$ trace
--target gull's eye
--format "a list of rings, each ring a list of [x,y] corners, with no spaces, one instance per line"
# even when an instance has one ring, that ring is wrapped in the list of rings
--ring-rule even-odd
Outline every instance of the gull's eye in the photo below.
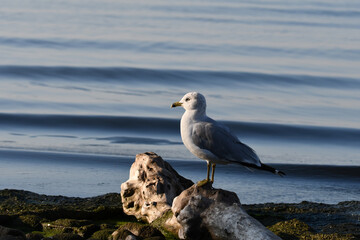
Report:
[[[186,102],[190,101],[190,98],[186,98],[185,100]]]

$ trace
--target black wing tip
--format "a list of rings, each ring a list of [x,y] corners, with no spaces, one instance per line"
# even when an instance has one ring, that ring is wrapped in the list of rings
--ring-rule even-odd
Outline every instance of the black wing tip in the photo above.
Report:
[[[275,170],[274,174],[275,172],[275,174],[281,176],[279,177],[283,177],[287,175],[283,172],[278,170]]]
[[[268,171],[272,173],[281,176],[279,177],[283,177],[287,175],[282,171],[276,169],[268,165],[261,163],[260,164],[262,165],[258,166],[253,164],[245,163],[239,163],[245,166],[246,167],[247,167],[263,170]]]

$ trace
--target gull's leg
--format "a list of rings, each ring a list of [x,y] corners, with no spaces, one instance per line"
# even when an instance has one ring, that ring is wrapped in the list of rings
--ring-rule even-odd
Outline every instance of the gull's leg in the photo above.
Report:
[[[215,182],[214,181],[214,176],[216,164],[212,164],[212,170],[211,183]]]
[[[197,181],[197,186],[199,187],[203,186],[209,182],[213,183],[210,181],[210,165],[211,165],[209,161],[207,161],[207,178],[198,182]],[[213,175],[212,178],[213,180]]]
[[[207,176],[206,181],[207,181],[211,180],[209,179],[210,173],[210,163],[211,162],[207,161]]]

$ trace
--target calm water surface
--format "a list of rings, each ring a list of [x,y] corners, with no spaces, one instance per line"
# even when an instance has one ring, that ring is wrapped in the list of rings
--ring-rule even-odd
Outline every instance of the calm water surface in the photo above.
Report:
[[[298,202],[304,200],[334,203],[340,201],[360,199],[359,167],[360,163],[360,3],[356,1],[244,1],[103,1],[58,1],[52,2],[36,0],[29,2],[4,0],[0,12],[0,188],[16,188],[51,194],[62,194],[72,196],[92,196],[108,192],[119,191],[120,184],[127,179],[129,168],[136,154],[146,151],[153,151],[170,161],[181,174],[195,181],[205,178],[206,164],[192,156],[181,143],[179,128],[182,109],[170,109],[170,105],[189,91],[199,91],[207,97],[209,116],[224,123],[234,130],[241,140],[254,148],[264,163],[274,164],[288,172],[286,179],[260,172],[249,172],[239,166],[221,166],[217,171],[216,186],[237,192],[242,202]]]

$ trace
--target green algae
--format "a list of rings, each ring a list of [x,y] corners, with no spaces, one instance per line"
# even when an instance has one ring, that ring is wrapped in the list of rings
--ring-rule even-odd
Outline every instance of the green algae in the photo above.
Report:
[[[167,220],[171,219],[173,216],[173,214],[171,210],[169,210],[161,217],[152,222],[151,225],[152,226],[160,230],[165,237],[167,239],[171,240],[175,240],[179,239],[177,235],[171,232],[167,229],[164,227]]]
[[[104,240],[108,240],[109,236],[115,231],[112,229],[104,229],[97,231],[92,234],[91,238],[93,239]]]
[[[272,226],[268,227],[269,229],[284,240],[304,240],[308,239],[315,240],[351,240],[356,239],[356,236],[351,234],[341,234],[335,233],[329,234],[319,233],[315,233],[311,227],[305,223],[297,219],[293,219],[286,221],[278,222]]]
[[[132,223],[127,223],[118,228],[112,235],[114,240],[119,240],[124,239],[129,235],[135,235],[142,239],[156,238],[157,239],[162,240],[166,239],[164,235],[156,228],[148,224],[131,222]]]
[[[15,190],[0,190],[0,224],[6,227],[17,229],[25,233],[41,235],[45,237],[54,237],[54,239],[64,239],[89,238],[102,240],[107,238],[121,226],[134,227],[138,226],[143,229],[148,226],[158,229],[166,239],[178,239],[176,233],[172,233],[164,227],[165,222],[173,216],[170,210],[160,218],[149,224],[138,222],[134,217],[125,215],[122,208],[120,194],[112,193],[91,198],[72,198],[60,196],[53,196],[41,195],[25,191]],[[360,202],[345,202],[334,205],[305,202],[294,204],[267,204],[243,205],[249,214],[261,222],[276,234],[284,239],[307,239],[330,240],[334,239],[347,240],[360,238],[360,225],[357,220],[359,215],[353,214],[360,212]],[[161,239],[161,236],[152,236],[143,239]]]

